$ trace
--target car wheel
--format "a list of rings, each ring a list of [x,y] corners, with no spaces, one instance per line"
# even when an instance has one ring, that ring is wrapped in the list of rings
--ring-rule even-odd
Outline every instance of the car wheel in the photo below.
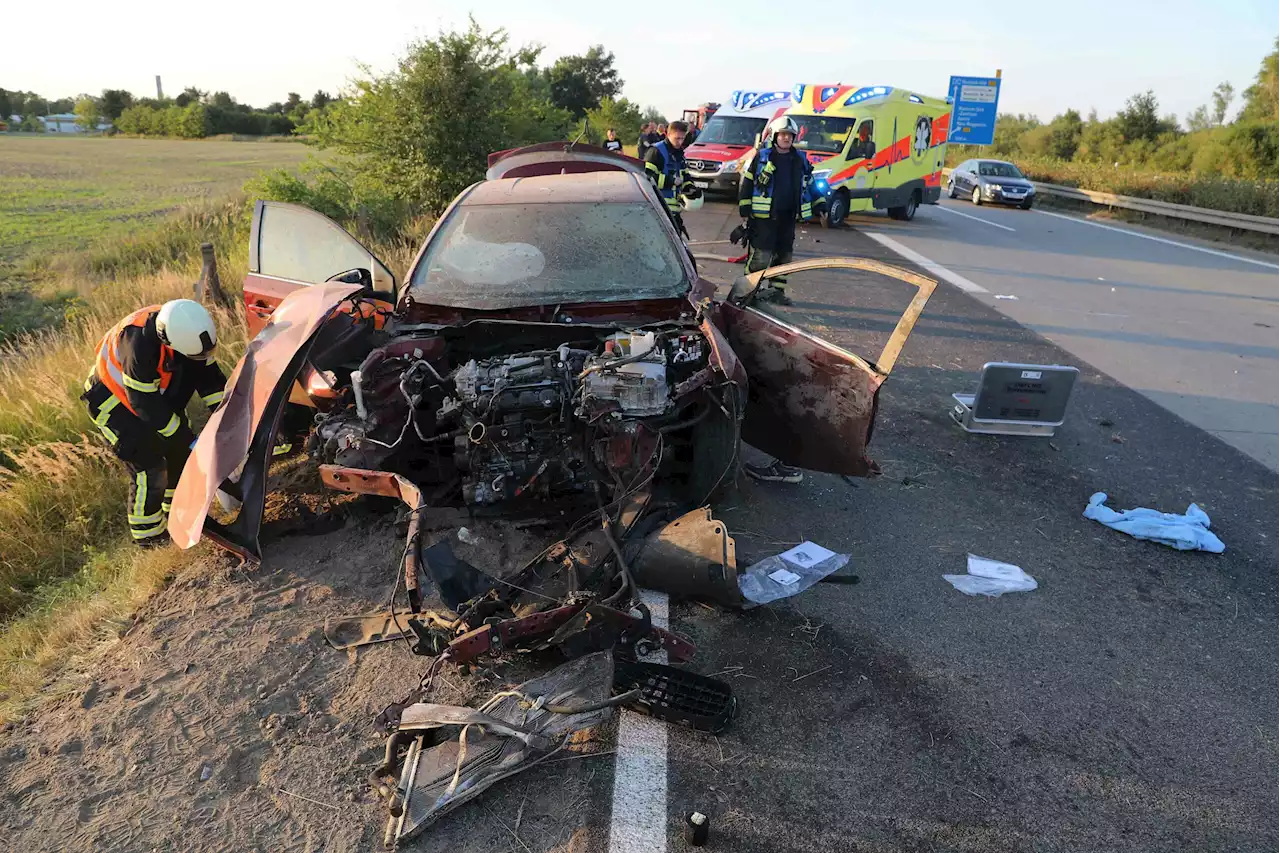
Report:
[[[826,222],[827,228],[836,228],[841,226],[847,218],[850,206],[848,196],[843,192],[837,192],[832,196],[829,207]]]
[[[949,179],[947,187],[947,194],[950,199],[954,199],[957,198],[958,194],[955,187],[954,179]]]
[[[1028,210],[1032,209],[1033,205],[1033,201],[1025,201],[1019,205],[1020,209],[1024,210]]]
[[[971,195],[972,204],[979,206],[982,204],[981,191],[980,187],[975,186]]]

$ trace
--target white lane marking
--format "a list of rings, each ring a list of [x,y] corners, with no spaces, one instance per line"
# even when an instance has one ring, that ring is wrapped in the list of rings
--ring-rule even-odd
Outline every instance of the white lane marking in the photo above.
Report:
[[[951,214],[986,224],[987,225],[1016,233],[1016,229],[1003,225],[975,216],[952,209],[944,205],[938,204],[935,207]]]
[[[623,709],[620,714],[617,740],[609,849],[610,853],[664,853],[667,849],[667,724],[661,721]],[[649,609],[653,626],[667,629],[669,624],[668,595],[641,589],[641,600]],[[667,664],[667,654],[664,649],[645,657],[652,662]]]
[[[929,272],[937,278],[949,282],[966,293],[983,294],[990,293],[987,289],[927,258],[886,235],[870,231],[861,231],[865,235],[908,260],[916,264]]]
[[[1089,220],[1042,210],[1035,208],[1034,212],[1135,237],[1191,250],[1244,263],[1276,269],[1280,269],[1280,264],[1263,261],[1237,255],[1130,230],[1103,224]]]

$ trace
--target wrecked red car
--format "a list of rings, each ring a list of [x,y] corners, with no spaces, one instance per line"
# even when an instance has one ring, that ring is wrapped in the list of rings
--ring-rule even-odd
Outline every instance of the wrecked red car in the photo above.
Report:
[[[735,475],[740,440],[803,468],[863,477],[876,469],[866,453],[875,417],[877,394],[932,290],[933,281],[875,261],[836,258],[802,261],[741,278],[723,299],[699,271],[637,161],[594,148],[552,143],[494,155],[487,178],[464,191],[437,221],[402,282],[350,234],[320,214],[296,205],[260,201],[255,205],[244,294],[249,328],[257,334],[228,383],[225,401],[199,439],[175,495],[169,531],[180,547],[191,547],[203,534],[250,559],[260,558],[258,538],[272,446],[287,406],[307,406],[312,415],[307,446],[330,487],[400,497],[412,505],[485,508],[579,504],[616,510],[638,494],[660,491],[670,506],[699,507]],[[882,353],[874,360],[861,358],[751,307],[755,287],[775,275],[823,267],[864,269],[900,279],[918,288]],[[224,526],[206,516],[216,491],[233,480],[242,502],[238,519]]]

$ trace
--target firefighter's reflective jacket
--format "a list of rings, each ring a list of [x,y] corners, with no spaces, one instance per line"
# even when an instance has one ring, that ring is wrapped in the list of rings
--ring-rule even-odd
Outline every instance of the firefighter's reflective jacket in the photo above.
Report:
[[[645,162],[646,172],[653,182],[669,213],[678,215],[681,211],[679,194],[688,180],[683,153],[672,148],[668,140],[664,139],[647,150]]]
[[[138,310],[129,315],[107,333],[100,344],[94,368],[85,383],[85,398],[96,411],[95,421],[101,418],[104,426],[115,407],[122,406],[165,438],[173,437],[185,423],[185,408],[193,394],[198,393],[205,404],[213,409],[221,402],[226,379],[214,361],[203,362],[185,357],[163,343],[156,329],[156,316],[162,306],[152,305]]]
[[[794,147],[785,153],[767,145],[755,153],[754,158],[743,170],[739,191],[739,214],[745,218],[769,219],[774,210],[792,210],[801,221],[812,219],[814,215],[825,211],[826,201],[812,186],[812,168],[805,156]],[[790,189],[790,199],[776,197],[775,186],[779,183],[777,173],[779,169],[791,169],[790,179],[780,182]]]

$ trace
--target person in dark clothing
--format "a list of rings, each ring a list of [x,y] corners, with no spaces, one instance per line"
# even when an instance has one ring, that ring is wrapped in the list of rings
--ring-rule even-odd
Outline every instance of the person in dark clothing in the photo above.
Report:
[[[695,144],[700,134],[698,127],[691,127],[687,135],[684,147],[687,148]]]
[[[793,119],[784,115],[769,126],[766,142],[742,172],[739,190],[739,213],[748,222],[750,239],[746,270],[749,274],[791,261],[797,220],[807,221],[824,212],[826,201],[811,188],[812,167],[807,158],[793,146],[798,129]],[[770,279],[771,288],[759,297],[788,305],[792,302],[785,292],[786,278]]]
[[[617,138],[614,128],[607,128],[607,138],[604,144],[604,148],[612,152],[621,154],[623,149],[622,141]]]
[[[93,421],[116,456],[126,465],[132,478],[127,514],[128,525],[134,542],[145,547],[166,542],[167,520],[176,486],[195,438],[184,410],[194,394],[212,409],[222,401],[226,379],[212,357],[216,344],[216,329],[205,307],[191,300],[182,299],[139,309],[122,320],[103,339],[82,396]]]
[[[687,237],[688,233],[683,222],[682,213],[686,205],[692,202],[700,206],[702,193],[692,182],[687,173],[683,151],[688,125],[682,121],[674,121],[668,127],[666,137],[651,147],[644,158],[646,170],[678,231]]]
[[[646,123],[643,128],[637,143],[637,158],[644,162],[649,148],[662,140],[662,136],[656,132],[656,125],[653,121]]]
[[[749,241],[746,270],[749,274],[791,262],[797,220],[808,220],[824,212],[826,201],[810,187],[812,168],[807,158],[793,146],[799,129],[793,119],[783,116],[769,125],[763,147],[756,152],[752,161],[743,169],[739,191],[739,213],[747,222]],[[743,465],[748,476],[761,481],[796,483],[803,481],[803,472],[774,459],[769,465]],[[785,294],[786,277],[770,279],[771,289],[761,292],[760,297],[790,306],[792,300]]]

